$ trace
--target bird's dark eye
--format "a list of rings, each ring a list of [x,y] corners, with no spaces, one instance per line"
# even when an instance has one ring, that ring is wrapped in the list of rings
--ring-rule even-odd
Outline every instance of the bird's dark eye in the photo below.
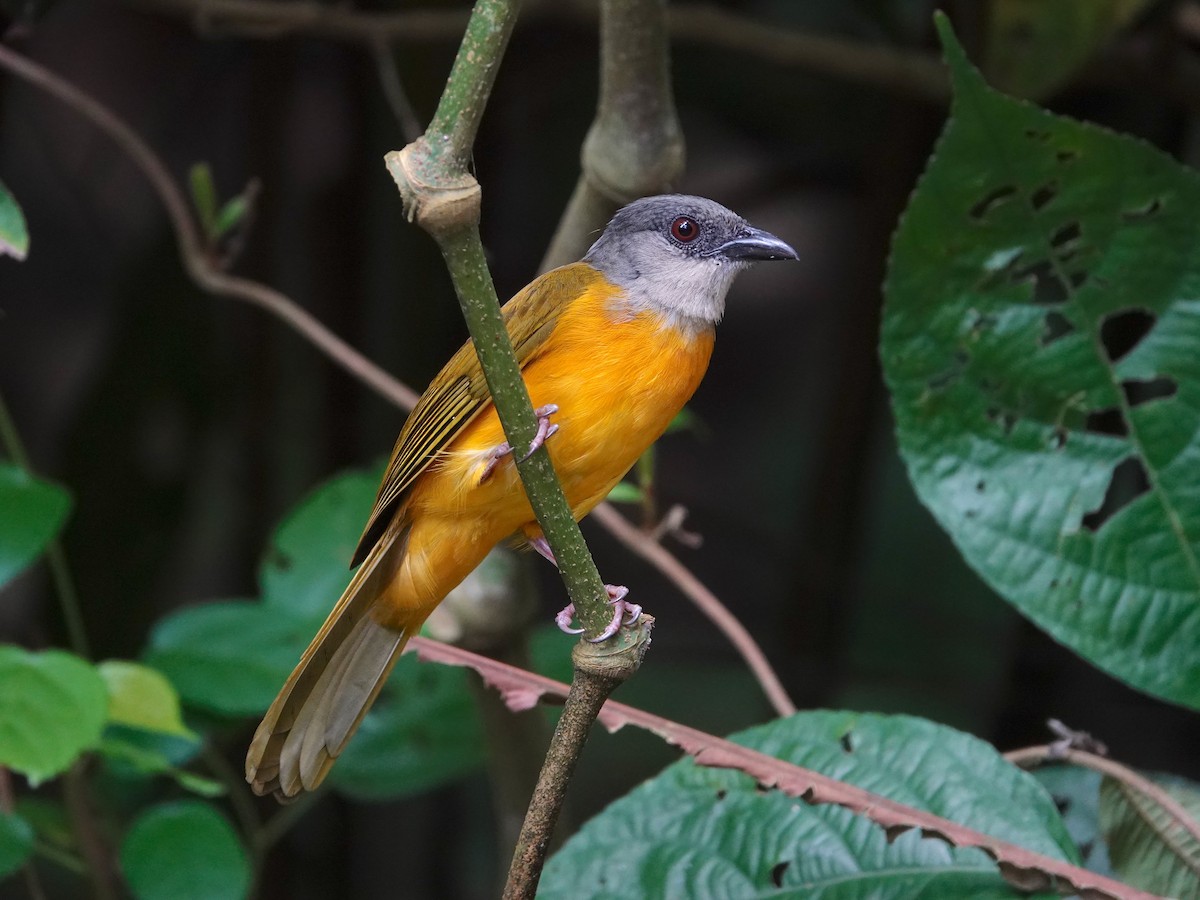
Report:
[[[695,220],[687,216],[678,216],[672,222],[670,228],[670,232],[673,238],[683,243],[688,243],[696,239],[700,233],[700,226]]]

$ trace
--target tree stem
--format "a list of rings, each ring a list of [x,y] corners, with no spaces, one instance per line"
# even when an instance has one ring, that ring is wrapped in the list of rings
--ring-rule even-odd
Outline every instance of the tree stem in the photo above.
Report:
[[[601,0],[600,11],[601,82],[597,113],[581,151],[581,175],[542,263],[542,272],[582,257],[597,232],[620,206],[642,196],[663,191],[678,180],[684,169],[684,142],[671,91],[666,5],[664,0]]]
[[[515,850],[503,896],[504,900],[531,900],[535,896],[554,828],[564,800],[567,786],[577,764],[591,727],[608,697],[621,681],[577,668],[560,718],[551,741]]]

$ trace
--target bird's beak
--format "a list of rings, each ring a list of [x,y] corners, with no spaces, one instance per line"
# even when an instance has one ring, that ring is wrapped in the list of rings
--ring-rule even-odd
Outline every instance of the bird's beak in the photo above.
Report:
[[[724,243],[712,251],[711,255],[722,255],[730,259],[751,261],[762,260],[796,260],[799,256],[792,247],[777,237],[763,230],[748,225],[737,237]]]

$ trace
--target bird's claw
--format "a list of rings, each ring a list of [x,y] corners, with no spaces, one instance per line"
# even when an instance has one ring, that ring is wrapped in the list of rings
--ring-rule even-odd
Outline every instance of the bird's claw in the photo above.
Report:
[[[642,608],[639,604],[626,603],[625,598],[629,592],[628,587],[616,585],[604,585],[610,599],[608,604],[614,607],[613,617],[609,624],[596,638],[587,639],[592,643],[600,643],[614,636],[622,626],[629,626],[634,624],[642,614]],[[555,622],[562,631],[569,634],[581,634],[584,629],[570,627],[576,611],[573,603],[568,605],[555,616]]]
[[[555,621],[560,630],[565,633],[573,635],[582,633],[584,629],[570,627],[575,613],[575,608],[573,602],[562,609],[555,617]]]
[[[537,449],[544,445],[545,441],[559,430],[559,425],[550,423],[549,418],[560,410],[556,404],[546,404],[534,410],[538,423],[538,428],[527,452],[515,461],[522,463],[529,459]],[[486,464],[479,480],[481,484],[489,478],[502,458],[513,453],[512,445],[505,440],[491,449],[488,454]]]
[[[538,423],[538,428],[526,454],[516,461],[523,462],[528,459],[544,444],[547,439],[559,430],[559,424],[551,424],[549,418],[560,410],[557,404],[546,404],[534,410]]]

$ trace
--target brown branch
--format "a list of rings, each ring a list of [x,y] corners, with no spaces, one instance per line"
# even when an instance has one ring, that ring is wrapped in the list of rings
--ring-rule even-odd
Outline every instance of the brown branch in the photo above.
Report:
[[[1026,891],[1053,890],[1112,900],[1153,900],[1153,895],[1073,865],[1028,850],[904,804],[633,707],[609,700],[602,708],[598,718],[611,733],[628,724],[650,732],[690,754],[699,765],[741,770],[766,787],[773,787],[814,805],[829,804],[844,807],[886,829],[891,839],[910,829],[919,829],[923,836],[941,839],[956,847],[976,847],[997,861],[1004,877]],[[416,637],[409,644],[422,660],[472,668],[499,692],[512,711],[528,710],[546,696],[557,700],[566,696],[568,688],[562,683],[426,638]]]
[[[704,44],[746,54],[783,66],[801,68],[822,75],[906,95],[941,105],[947,104],[950,95],[949,80],[940,60],[929,54],[827,35],[811,34],[749,19],[716,7],[701,5],[672,6],[669,15],[671,35],[678,40]]]
[[[1025,769],[1032,769],[1046,764],[1063,763],[1079,766],[1098,772],[1145,796],[1171,816],[1180,829],[1187,833],[1192,840],[1200,845],[1200,824],[1179,801],[1161,787],[1127,766],[1102,756],[1078,749],[1051,744],[1023,748],[1003,754],[1006,760]]]
[[[117,900],[116,873],[113,863],[114,857],[96,821],[85,771],[86,760],[79,760],[64,774],[62,779],[63,797],[73,832],[81,854],[86,862],[88,875],[96,900]]]
[[[660,543],[630,522],[612,505],[606,502],[594,508],[592,516],[631,551],[652,564],[674,584],[712,621],[742,657],[765,693],[769,702],[779,716],[789,716],[798,710],[758,644],[737,618],[697,577]]]
[[[410,409],[419,395],[360,354],[287,296],[264,284],[220,271],[213,262],[184,196],[162,161],[132,129],[101,104],[46,68],[0,44],[0,67],[9,70],[55,97],[89,120],[123,149],[148,180],[165,208],[175,234],[182,264],[194,282],[207,292],[246,302],[265,310],[283,321],[344,369],[396,404]]]
[[[340,40],[373,43],[382,40],[390,42],[456,40],[461,37],[469,16],[469,9],[428,9],[381,12],[363,11],[347,5],[324,3],[313,0],[151,0],[124,0],[128,4],[148,11],[178,15],[191,19],[198,32],[258,39],[274,39],[287,36],[309,36]]]
[[[512,866],[502,897],[506,900],[533,900],[569,782],[572,776],[591,728],[610,694],[624,680],[603,677],[585,669],[577,668],[560,717],[555,729],[514,853]]]
[[[930,54],[827,35],[810,34],[751,19],[705,4],[684,4],[671,7],[666,21],[672,38],[750,55],[775,63],[943,105],[949,98],[949,82],[938,59]],[[184,16],[195,21],[198,31],[259,39],[304,36],[371,43],[381,40],[391,43],[450,40],[459,38],[467,21],[467,10],[410,10],[388,13],[360,11],[347,6],[304,0],[124,0],[146,10]],[[528,12],[541,17],[591,22],[597,18],[597,3],[577,0],[531,3]]]

